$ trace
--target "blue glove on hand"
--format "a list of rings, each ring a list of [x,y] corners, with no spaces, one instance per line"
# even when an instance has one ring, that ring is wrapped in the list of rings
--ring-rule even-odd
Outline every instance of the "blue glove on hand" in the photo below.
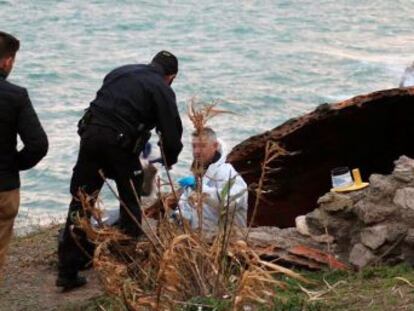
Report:
[[[186,176],[188,177],[184,177],[178,180],[179,185],[183,188],[192,187],[190,188],[195,189],[196,184],[196,180],[194,176]]]

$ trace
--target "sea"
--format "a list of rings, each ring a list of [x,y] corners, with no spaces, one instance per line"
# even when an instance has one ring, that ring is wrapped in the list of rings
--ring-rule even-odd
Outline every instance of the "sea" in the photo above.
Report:
[[[77,159],[79,140],[76,130],[77,122],[100,86],[105,75],[115,67],[132,63],[148,63],[159,50],[169,50],[179,58],[179,73],[173,85],[184,127],[183,142],[185,146],[177,164],[170,172],[173,179],[187,175],[192,156],[189,136],[193,128],[186,113],[189,102],[218,103],[218,108],[234,112],[211,119],[210,124],[218,133],[228,150],[249,137],[271,129],[294,117],[310,112],[322,103],[333,103],[358,95],[384,89],[398,87],[405,68],[414,61],[414,0],[375,0],[371,1],[349,0],[229,0],[225,1],[165,0],[154,1],[126,0],[61,1],[53,0],[0,0],[0,30],[15,34],[22,42],[10,80],[27,88],[34,106],[49,138],[50,148],[46,157],[33,169],[22,173],[21,204],[15,227],[19,235],[41,226],[64,221],[70,199],[69,186],[72,169]],[[101,196],[107,209],[117,209],[117,202],[105,186]],[[154,147],[158,137],[153,134]]]

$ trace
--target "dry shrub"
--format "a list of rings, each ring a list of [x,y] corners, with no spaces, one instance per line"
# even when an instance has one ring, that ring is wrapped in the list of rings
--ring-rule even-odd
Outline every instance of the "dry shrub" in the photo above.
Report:
[[[165,214],[152,225],[143,212],[143,226],[144,236],[139,240],[123,235],[119,230],[102,225],[98,208],[84,197],[83,201],[86,215],[93,215],[101,225],[97,228],[92,227],[86,218],[80,218],[79,223],[90,239],[96,242],[97,246],[94,257],[94,264],[108,293],[122,297],[129,310],[172,310],[194,297],[214,297],[218,299],[228,298],[234,310],[242,310],[245,305],[271,305],[277,288],[283,289],[285,285],[274,276],[283,274],[306,283],[307,281],[298,274],[281,266],[261,260],[254,250],[246,242],[246,229],[240,229],[233,225],[234,214],[229,207],[229,191],[231,184],[229,179],[229,190],[221,193],[223,202],[228,202],[221,207],[221,218],[216,232],[206,232],[202,230],[192,230],[185,221],[178,223],[171,220],[168,214],[169,206],[164,206]],[[205,126],[207,119],[224,111],[216,110],[213,105],[197,112],[190,104],[189,115],[197,130]],[[196,198],[201,201],[203,197],[198,186]],[[195,206],[202,206],[202,202],[196,202]],[[164,204],[168,205],[165,200],[161,199]]]

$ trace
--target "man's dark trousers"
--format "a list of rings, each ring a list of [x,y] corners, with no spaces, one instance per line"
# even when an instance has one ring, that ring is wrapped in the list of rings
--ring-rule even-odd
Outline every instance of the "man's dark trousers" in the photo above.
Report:
[[[81,137],[80,148],[77,162],[73,170],[70,189],[73,198],[70,204],[68,215],[63,234],[60,238],[58,250],[59,264],[59,276],[66,278],[76,278],[78,272],[86,263],[85,250],[89,253],[93,253],[93,245],[87,242],[84,232],[77,227],[71,232],[74,222],[74,215],[78,212],[82,213],[82,206],[78,196],[79,189],[90,195],[97,195],[103,185],[104,181],[99,173],[101,169],[105,176],[115,181],[120,197],[139,223],[141,223],[141,211],[131,184],[131,180],[137,193],[140,196],[142,184],[142,170],[138,155],[120,147],[117,138],[117,132],[110,128],[97,125],[88,125]],[[141,230],[121,204],[120,209],[119,228],[129,235],[135,237],[141,235]],[[77,242],[72,238],[74,232]],[[82,245],[83,251],[78,244]]]

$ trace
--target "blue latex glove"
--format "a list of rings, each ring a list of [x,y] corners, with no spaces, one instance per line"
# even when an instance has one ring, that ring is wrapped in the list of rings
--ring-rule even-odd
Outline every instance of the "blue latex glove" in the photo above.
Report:
[[[190,188],[195,189],[196,184],[196,180],[194,176],[188,176],[186,177],[180,178],[178,181],[179,185],[183,188],[192,187]]]

